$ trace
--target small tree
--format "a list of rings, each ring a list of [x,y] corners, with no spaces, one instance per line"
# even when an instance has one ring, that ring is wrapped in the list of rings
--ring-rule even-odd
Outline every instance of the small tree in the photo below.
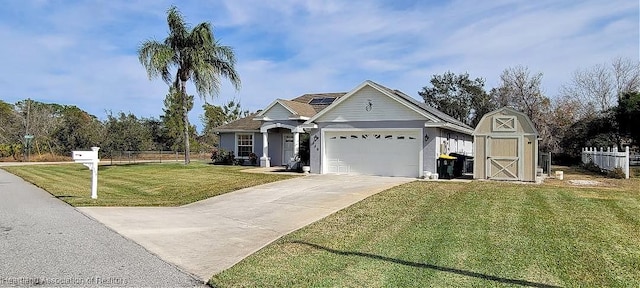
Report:
[[[447,72],[442,75],[433,75],[430,81],[431,86],[425,86],[419,93],[427,104],[466,124],[473,125],[477,124],[483,115],[495,109],[494,103],[484,89],[484,79],[478,78],[471,80],[468,73],[457,75],[451,72]]]
[[[621,134],[631,139],[635,145],[640,145],[640,125],[636,122],[640,120],[640,92],[628,92],[621,95],[618,102],[618,106],[616,109],[616,119],[619,125]]]

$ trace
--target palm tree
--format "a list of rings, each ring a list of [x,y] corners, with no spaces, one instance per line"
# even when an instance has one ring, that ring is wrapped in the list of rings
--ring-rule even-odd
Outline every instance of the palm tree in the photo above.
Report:
[[[182,15],[174,5],[167,10],[167,20],[169,28],[169,34],[163,43],[155,40],[147,40],[141,43],[138,50],[138,56],[141,63],[146,69],[150,79],[160,76],[166,83],[175,87],[182,97],[182,104],[184,127],[185,165],[190,162],[189,128],[186,86],[187,81],[192,80],[197,90],[198,95],[202,98],[218,96],[220,88],[220,76],[227,78],[236,90],[240,90],[241,82],[239,76],[235,69],[235,56],[232,47],[221,45],[214,37],[211,24],[207,22],[200,23],[192,29],[184,20]],[[176,69],[175,76],[170,73],[172,69]]]

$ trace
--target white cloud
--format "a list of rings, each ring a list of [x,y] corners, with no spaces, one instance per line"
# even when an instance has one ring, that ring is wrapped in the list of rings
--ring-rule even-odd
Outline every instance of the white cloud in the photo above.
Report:
[[[452,71],[456,73],[469,72],[471,77],[486,77],[488,88],[495,86],[503,69],[520,64],[529,66],[531,71],[544,73],[543,83],[549,96],[554,96],[560,84],[567,81],[574,70],[598,63],[605,63],[618,56],[638,58],[638,3],[634,1],[613,2],[601,0],[581,1],[531,1],[509,0],[481,2],[464,0],[443,2],[345,1],[286,0],[282,1],[226,0],[213,2],[185,2],[178,5],[189,23],[212,22],[222,43],[235,47],[238,58],[237,69],[242,77],[243,89],[237,93],[225,81],[221,95],[212,102],[219,104],[231,99],[241,99],[243,107],[253,110],[261,109],[276,98],[292,98],[304,93],[348,91],[367,78],[415,96],[421,87],[427,85],[431,75]],[[167,1],[118,1],[53,4],[46,1],[35,1],[23,6],[15,5],[7,10],[21,10],[25,17],[17,18],[0,11],[0,38],[13,44],[0,46],[0,52],[5,58],[0,75],[4,90],[0,92],[0,99],[12,102],[28,97],[41,97],[53,102],[77,105],[101,117],[105,109],[135,113],[141,116],[160,116],[167,87],[160,79],[149,81],[136,56],[138,42],[148,38],[163,39],[166,35],[165,11],[171,3]],[[199,100],[190,116],[196,122],[201,109]]]

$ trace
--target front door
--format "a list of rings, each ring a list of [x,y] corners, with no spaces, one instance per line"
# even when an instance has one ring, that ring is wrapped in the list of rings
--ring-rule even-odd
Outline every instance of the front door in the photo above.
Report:
[[[286,165],[292,161],[295,157],[294,152],[294,138],[293,134],[289,133],[285,133],[284,135],[283,133],[283,151],[282,156],[283,154],[282,164]]]

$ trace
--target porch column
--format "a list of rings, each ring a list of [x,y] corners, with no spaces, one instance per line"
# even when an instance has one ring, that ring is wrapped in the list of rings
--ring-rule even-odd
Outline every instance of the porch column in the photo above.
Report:
[[[261,158],[260,159],[260,166],[263,167],[270,167],[270,160],[268,154],[268,147],[269,149],[268,140],[268,132],[266,131],[262,133],[263,137],[263,154]]]
[[[294,154],[294,158],[296,156],[298,156],[299,150],[299,132],[294,132],[293,135]]]

